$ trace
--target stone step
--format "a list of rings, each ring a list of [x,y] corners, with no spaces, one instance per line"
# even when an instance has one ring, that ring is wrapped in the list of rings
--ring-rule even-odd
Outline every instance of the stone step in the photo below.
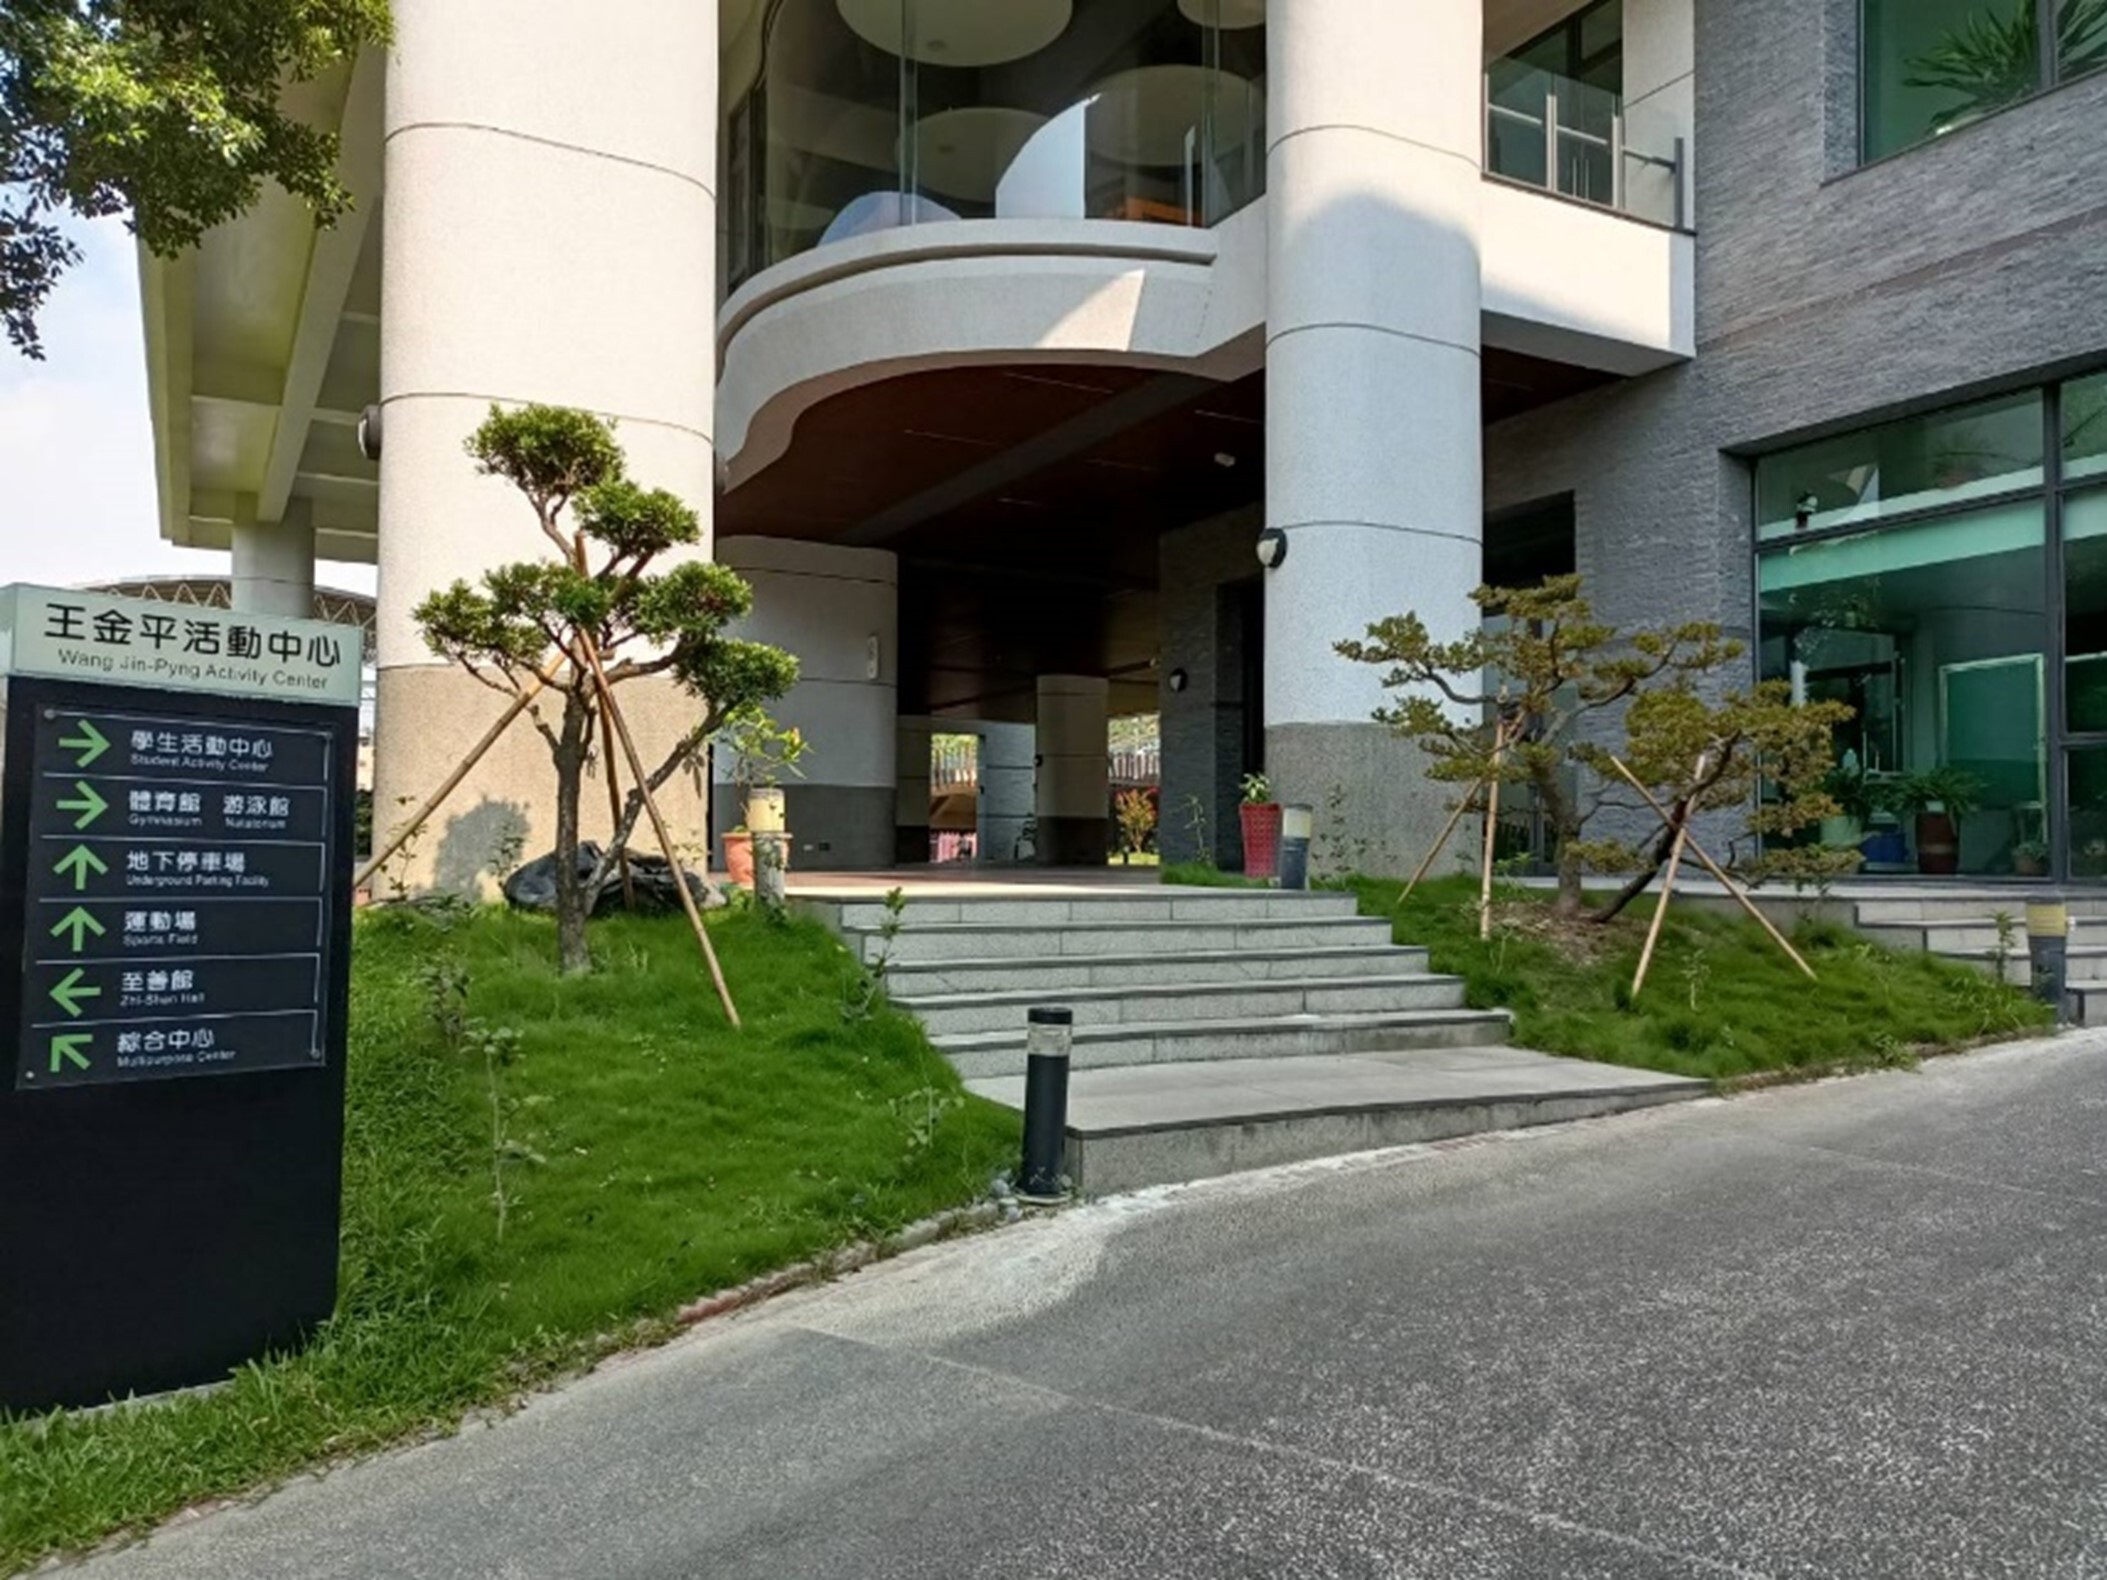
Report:
[[[895,998],[1011,991],[1041,995],[1088,988],[1147,988],[1189,983],[1243,984],[1285,979],[1350,979],[1423,975],[1429,966],[1426,950],[1389,945],[1181,953],[1171,957],[1153,953],[1025,959],[974,959],[896,963],[888,967],[888,981]]]
[[[2107,1025],[2107,981],[2070,981],[2067,986],[2072,1005],[2074,1024],[2087,1027]]]
[[[2066,982],[2070,984],[2091,983],[2107,984],[2107,946],[2091,945],[2072,945],[2066,952]],[[2016,986],[2027,986],[2032,978],[2029,956],[2023,940],[2011,953],[2006,962],[2005,980]],[[1989,974],[1995,974],[1996,951],[1990,950],[1940,956],[1974,966]]]
[[[910,898],[901,915],[903,928],[911,930],[938,924],[959,924],[1055,926],[1115,923],[1353,917],[1358,911],[1354,895],[1341,892],[1301,892],[1163,887],[1120,893],[1032,896],[975,895]],[[878,928],[889,916],[882,899],[799,898],[798,906],[837,928]]]
[[[1451,1009],[1081,1026],[1074,1033],[1070,1068],[1080,1070],[1164,1063],[1333,1056],[1496,1044],[1506,1041],[1511,1023],[1506,1013]],[[931,1039],[965,1078],[974,1079],[1021,1074],[1027,1068],[1023,1027],[1008,1030],[941,1035]]]
[[[919,995],[892,993],[893,1003],[918,1017],[933,1038],[969,1033],[1022,1032],[1028,1009],[1052,1003],[1068,1007],[1078,1027],[1277,1019],[1298,1016],[1455,1009],[1464,1004],[1464,984],[1455,978],[1418,974],[1377,977],[1188,982],[1152,987],[1105,987]]]
[[[2022,892],[1994,893],[1977,892],[1961,894],[1862,899],[1851,903],[1859,926],[1962,921],[1989,923],[2000,910],[2010,915],[2016,925],[2023,927],[2025,908],[2031,896]],[[2071,917],[2107,921],[2107,895],[2077,895],[2066,898]]]
[[[1895,950],[1957,956],[1985,955],[1999,947],[1999,930],[1993,918],[1969,920],[1900,922],[1860,925],[1853,929],[1867,940]],[[2008,945],[2015,954],[2024,954],[2028,943],[2023,925],[2015,925]]]
[[[1070,1084],[1065,1167],[1074,1188],[1085,1195],[1103,1195],[1324,1157],[1593,1117],[1703,1096],[1710,1089],[1703,1081],[1600,1065],[1499,1046],[1344,1057],[1312,1057],[1220,1063],[1177,1063],[1077,1072]],[[1001,1077],[969,1081],[976,1094],[1021,1110],[1023,1080]]]
[[[1391,923],[1385,919],[1343,915],[1219,920],[1113,921],[1072,926],[968,922],[927,924],[906,928],[888,943],[877,928],[843,926],[841,934],[855,956],[868,963],[885,954],[893,962],[1066,958],[1070,957],[1262,950],[1381,945],[1391,942]]]

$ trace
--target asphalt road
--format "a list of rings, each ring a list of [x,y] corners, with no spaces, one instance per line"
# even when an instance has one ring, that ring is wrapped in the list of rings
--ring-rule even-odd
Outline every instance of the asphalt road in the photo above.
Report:
[[[87,1566],[95,1580],[283,1580],[354,1576],[694,1580],[914,1577],[1550,1577],[2107,1575],[2107,1040],[2097,1035],[1874,1077],[1108,1202],[923,1254],[708,1328],[458,1438],[303,1483],[250,1507],[210,1515]]]

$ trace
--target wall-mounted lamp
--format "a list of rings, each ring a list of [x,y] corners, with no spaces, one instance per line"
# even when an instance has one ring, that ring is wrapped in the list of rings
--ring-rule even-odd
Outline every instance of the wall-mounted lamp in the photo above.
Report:
[[[1167,681],[1169,689],[1174,694],[1182,693],[1187,689],[1189,682],[1188,672],[1182,668],[1175,668],[1168,674]]]
[[[356,433],[359,451],[364,458],[372,462],[379,462],[382,454],[382,426],[383,408],[377,404],[368,404],[363,410],[358,421]]]
[[[1796,529],[1803,531],[1808,528],[1814,515],[1819,511],[1820,501],[1817,495],[1811,491],[1801,495],[1795,502],[1795,519]]]
[[[1278,571],[1287,559],[1289,543],[1286,532],[1278,528],[1268,528],[1261,532],[1256,543],[1256,554],[1261,565],[1268,570]]]
[[[867,680],[875,681],[880,678],[882,667],[882,651],[880,635],[875,634],[868,636],[865,667]]]

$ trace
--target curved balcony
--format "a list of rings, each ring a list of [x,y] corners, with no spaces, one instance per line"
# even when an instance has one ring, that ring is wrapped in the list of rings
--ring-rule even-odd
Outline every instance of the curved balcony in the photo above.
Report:
[[[801,254],[891,231],[957,220],[1107,221],[1210,228],[1255,199],[1264,188],[1264,0],[782,0],[755,15],[748,48],[727,61],[723,188],[726,291]]]

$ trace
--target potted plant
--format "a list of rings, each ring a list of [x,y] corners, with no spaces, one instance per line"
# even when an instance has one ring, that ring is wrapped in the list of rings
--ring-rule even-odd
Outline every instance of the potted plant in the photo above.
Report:
[[[2030,839],[2018,843],[2013,847],[2012,858],[2015,875],[2026,877],[2046,876],[2049,857],[2049,847],[2045,841]]]
[[[752,888],[755,874],[754,841],[757,836],[769,842],[778,866],[787,866],[786,796],[781,784],[785,775],[803,777],[801,761],[809,746],[798,729],[784,726],[759,707],[737,711],[726,723],[716,739],[730,757],[729,777],[742,809],[742,822],[723,837],[726,872],[735,884]]]
[[[1959,871],[1958,821],[1981,805],[1981,783],[1975,776],[1951,767],[1939,766],[1906,775],[1896,788],[1901,808],[1914,814],[1919,871],[1931,875],[1951,875]]]
[[[1270,877],[1276,873],[1283,813],[1281,805],[1274,800],[1269,779],[1261,772],[1243,777],[1240,812],[1244,854],[1244,871],[1247,876]]]
[[[1848,757],[1832,768],[1823,780],[1822,789],[1838,807],[1837,813],[1820,821],[1819,836],[1822,846],[1840,849],[1857,849],[1865,837],[1867,826],[1886,804],[1886,786],[1873,779],[1853,758]]]

